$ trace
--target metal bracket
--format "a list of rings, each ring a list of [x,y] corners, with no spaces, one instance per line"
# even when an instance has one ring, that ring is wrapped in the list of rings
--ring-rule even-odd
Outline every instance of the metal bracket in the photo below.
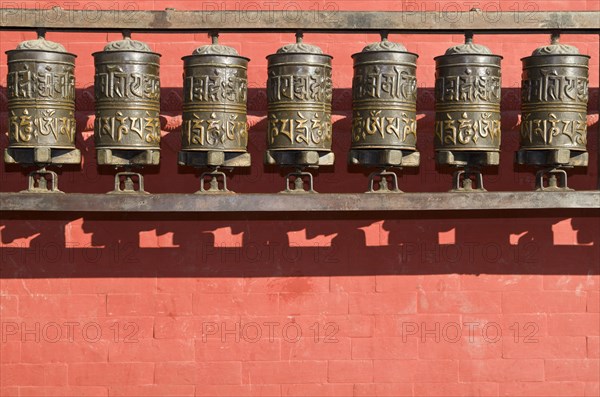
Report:
[[[542,169],[537,171],[536,176],[536,191],[572,191],[573,189],[568,188],[567,183],[567,174],[565,170],[560,168],[552,168],[548,169]],[[548,179],[548,185],[546,188],[544,185],[544,179],[546,176]]]
[[[149,194],[144,189],[144,181],[143,176],[139,173],[131,172],[127,171],[125,172],[120,172],[115,174],[115,186],[113,191],[109,192],[109,194]],[[137,182],[138,188],[136,189],[136,179],[137,177]]]
[[[450,190],[450,192],[486,192],[483,183],[483,178],[482,173],[478,170],[466,169],[464,170],[458,170],[453,173],[453,189]],[[474,180],[476,182],[476,186],[474,189],[473,184]]]
[[[58,188],[58,177],[56,173],[42,168],[42,169],[34,171],[28,174],[28,189],[20,192],[25,193],[63,193]],[[48,185],[48,181],[47,176],[50,176],[50,185]]]
[[[211,171],[205,172],[200,175],[200,190],[195,193],[200,194],[214,194],[233,193],[227,189],[227,178],[225,173],[216,169]],[[209,182],[210,187],[207,189],[205,189],[206,176],[210,176],[211,178]],[[219,187],[220,180],[222,183],[222,188]],[[219,181],[219,176],[221,178]]]
[[[314,189],[313,175],[309,172],[298,170],[298,171],[287,174],[285,178],[286,180],[286,186],[285,190],[279,193],[292,194],[317,193]],[[305,182],[303,177],[308,177],[308,190],[305,189]],[[290,185],[293,183],[294,188],[290,188]],[[292,182],[291,177],[296,177]]]
[[[399,187],[397,174],[395,172],[384,170],[372,172],[369,176],[369,190],[365,193],[402,193]],[[379,188],[376,190],[374,187],[376,177],[380,177],[379,182]],[[391,188],[388,187],[388,182],[387,177],[391,177]]]

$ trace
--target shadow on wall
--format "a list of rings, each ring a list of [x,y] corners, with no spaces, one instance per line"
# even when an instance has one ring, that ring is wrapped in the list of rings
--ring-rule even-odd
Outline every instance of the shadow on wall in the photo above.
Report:
[[[26,215],[11,214],[12,218],[4,220],[0,230],[2,259],[0,278],[107,277],[254,277],[416,274],[599,274],[600,240],[600,226],[597,221],[598,211],[591,213],[574,209],[566,219],[551,211],[536,212],[537,218],[523,211],[509,212],[506,218],[488,218],[493,215],[456,212],[441,220],[439,214],[423,213],[404,214],[400,217],[376,221],[377,214],[364,214],[367,219],[347,214],[297,214],[296,218],[283,220],[275,214],[230,215],[170,214],[112,214],[90,214],[73,220],[50,214],[43,219],[28,223]]]

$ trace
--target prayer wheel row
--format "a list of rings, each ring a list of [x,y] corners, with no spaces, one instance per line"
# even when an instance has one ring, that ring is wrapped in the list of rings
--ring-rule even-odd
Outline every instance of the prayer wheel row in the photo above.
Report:
[[[9,145],[5,152],[5,162],[43,167],[30,176],[30,191],[57,191],[54,172],[44,170],[47,165],[79,164],[81,156],[75,145],[75,101],[74,54],[67,53],[63,46],[41,38],[20,43],[15,50],[8,51],[8,80]],[[368,45],[353,57],[351,148],[348,163],[380,169],[370,176],[370,192],[399,191],[396,176],[390,169],[418,166],[416,107],[417,92],[416,69],[417,55],[382,35],[382,40]],[[121,40],[109,43],[103,51],[94,53],[96,114],[94,132],[98,164],[125,168],[127,172],[116,174],[115,193],[143,192],[142,175],[129,171],[135,167],[160,164],[160,100],[159,55],[145,44],[126,36]],[[499,164],[501,135],[500,105],[501,95],[501,56],[492,54],[487,47],[473,43],[472,35],[467,34],[465,43],[449,48],[444,55],[436,57],[434,142],[437,164],[456,167],[454,190],[484,190],[479,167]],[[210,169],[202,178],[202,192],[227,192],[225,176],[218,168],[249,166],[247,111],[247,70],[249,59],[239,55],[235,49],[221,45],[214,34],[212,44],[202,46],[183,58],[183,115],[179,164]],[[521,143],[516,162],[541,167],[537,188],[543,189],[543,177],[550,174],[552,188],[567,189],[564,168],[587,165],[586,145],[589,56],[580,54],[575,47],[561,44],[555,35],[551,44],[535,50],[531,56],[523,58]],[[286,45],[268,57],[267,99],[268,103],[266,164],[296,168],[287,178],[286,192],[305,192],[304,183],[308,177],[312,189],[312,176],[306,169],[333,164],[331,111],[332,107],[331,56],[324,54],[320,48],[303,42],[302,35],[298,33],[296,43]],[[50,173],[53,188],[47,189],[45,178]],[[135,178],[139,180],[139,188],[133,188]]]

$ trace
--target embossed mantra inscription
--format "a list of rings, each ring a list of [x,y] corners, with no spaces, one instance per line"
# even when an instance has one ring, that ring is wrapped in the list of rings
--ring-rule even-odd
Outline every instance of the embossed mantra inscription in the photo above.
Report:
[[[74,116],[75,104],[75,88],[74,65],[75,56],[67,53],[19,50],[9,51],[7,83],[8,107],[8,136],[11,147],[22,147],[45,146],[57,148],[74,148],[76,125]]]

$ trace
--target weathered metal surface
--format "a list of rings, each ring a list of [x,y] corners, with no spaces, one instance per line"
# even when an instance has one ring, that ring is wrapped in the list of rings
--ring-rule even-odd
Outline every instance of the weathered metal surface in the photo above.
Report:
[[[74,114],[75,108],[75,79],[74,75],[75,55],[65,51],[63,46],[41,38],[23,42],[16,49],[7,51],[8,59],[7,93],[8,99],[8,147],[5,151],[5,162],[10,163],[46,165],[53,164],[78,164],[80,160],[80,152],[75,147],[76,122]]]
[[[143,43],[126,37],[122,40],[109,43],[104,50],[93,54],[96,69],[95,78],[95,88],[96,112],[94,134],[98,164],[120,166],[158,164],[160,159],[160,128],[159,111],[160,103],[159,54],[154,53]]]
[[[517,156],[517,161],[522,164],[528,164],[552,166],[587,166],[588,158],[586,150],[587,136],[588,70],[589,56],[580,54],[576,47],[558,43],[558,37],[554,36],[552,44],[536,49],[531,56],[523,58],[522,97],[521,103],[522,115],[520,130],[520,150]]]
[[[443,151],[458,152],[500,152],[501,127],[500,116],[501,85],[500,56],[492,54],[486,47],[472,43],[472,37],[467,36],[465,44],[448,49],[445,55],[436,57],[436,80],[435,84],[436,112],[434,147],[438,153]],[[438,162],[443,162],[439,155]]]
[[[333,163],[331,113],[332,101],[331,56],[323,54],[319,47],[303,43],[301,35],[297,35],[297,42],[280,48],[276,53],[268,56],[267,99],[268,103],[267,152],[265,158],[267,164],[274,164],[294,166],[315,166]]]
[[[371,211],[427,211],[460,210],[474,211],[530,209],[579,208],[600,209],[600,191],[581,191],[579,192],[499,192],[477,193],[450,193],[358,194],[302,194],[296,195],[264,194],[216,195],[181,194],[117,195],[69,193],[63,194],[0,193],[0,208],[2,212],[20,211],[41,212],[48,211],[71,212],[161,212],[165,213],[184,212],[246,212],[250,213],[261,212],[348,212]]]
[[[354,74],[352,86],[353,108],[350,158],[350,163],[385,167],[390,166],[418,166],[418,157],[414,162],[404,161],[406,156],[416,153],[417,130],[416,111],[417,90],[416,71],[417,54],[408,52],[402,44],[390,42],[385,35],[380,42],[369,44],[359,53],[352,55],[354,62]]]
[[[396,12],[380,11],[338,11],[336,7],[326,7],[317,11],[273,10],[265,5],[264,11],[254,6],[242,4],[237,10],[217,11],[212,8],[195,11],[179,11],[172,9],[161,11],[149,11],[126,8],[122,9],[102,10],[92,9],[80,10],[53,8],[0,8],[0,28],[17,29],[49,29],[89,31],[119,31],[123,29],[143,31],[188,31],[193,32],[217,30],[221,32],[230,31],[281,31],[294,32],[300,30],[307,32],[378,32],[385,30],[392,32],[412,31],[436,33],[463,32],[468,29],[476,33],[489,32],[524,32],[537,33],[549,30],[560,30],[564,32],[597,33],[599,29],[600,11],[583,11],[499,12],[495,9],[460,12],[451,9],[434,12],[419,12],[408,3],[403,11]]]
[[[183,103],[183,118],[179,164],[201,167],[206,166],[250,166],[250,155],[246,152],[248,140],[247,109],[247,68],[249,59],[238,55],[234,48],[217,44],[215,34],[212,44],[199,47],[193,54],[182,58],[184,62]]]

